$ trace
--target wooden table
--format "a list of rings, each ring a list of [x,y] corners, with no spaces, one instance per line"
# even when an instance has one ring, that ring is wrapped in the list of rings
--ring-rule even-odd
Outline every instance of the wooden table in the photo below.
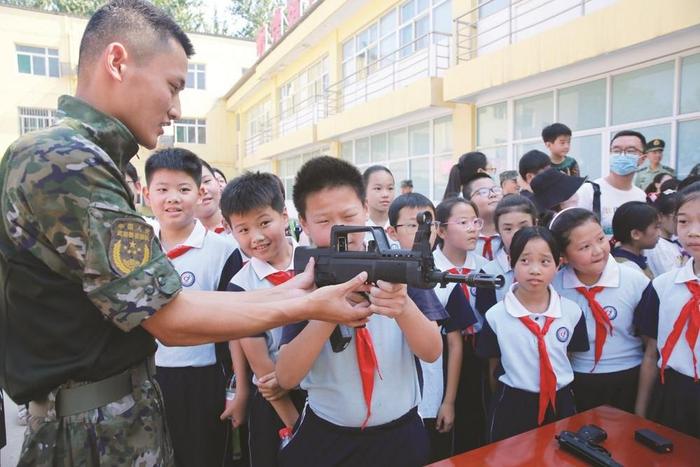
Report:
[[[614,459],[625,467],[652,466],[667,467],[674,466],[685,467],[700,466],[700,439],[689,436],[629,413],[607,406],[602,406],[510,438],[431,464],[432,467],[458,467],[487,465],[500,466],[586,466],[587,464],[560,448],[554,436],[563,430],[576,431],[585,424],[594,424],[604,429],[608,435],[608,439],[600,444],[612,453]],[[666,454],[657,453],[634,440],[634,431],[641,428],[648,428],[672,441],[674,445],[673,452]]]

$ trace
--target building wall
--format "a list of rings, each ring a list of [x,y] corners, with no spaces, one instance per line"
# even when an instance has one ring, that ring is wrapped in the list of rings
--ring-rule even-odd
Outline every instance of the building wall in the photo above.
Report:
[[[3,90],[3,98],[0,102],[0,146],[5,148],[20,135],[18,108],[25,107],[56,110],[58,96],[65,94],[74,94],[77,82],[76,74],[79,46],[88,19],[4,6],[0,6],[0,63],[4,64],[5,72],[0,75],[0,86]],[[255,46],[253,42],[212,35],[189,33],[196,52],[189,64],[205,64],[206,89],[185,89],[181,94],[182,118],[206,119],[206,144],[176,144],[190,149],[229,175],[234,174],[235,143],[235,127],[232,115],[225,111],[223,97],[230,88],[255,61]],[[60,77],[37,76],[19,72],[16,48],[17,44],[25,46],[45,47],[58,49],[61,72]],[[141,173],[149,151],[141,148],[138,159],[132,160]],[[167,136],[173,136],[173,126],[166,131]]]

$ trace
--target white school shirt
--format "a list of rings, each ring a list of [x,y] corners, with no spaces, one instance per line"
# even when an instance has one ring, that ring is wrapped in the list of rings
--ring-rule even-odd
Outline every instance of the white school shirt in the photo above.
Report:
[[[621,265],[609,254],[605,268],[598,282],[592,286],[585,286],[577,277],[572,267],[568,265],[557,273],[552,284],[559,294],[575,302],[582,310],[585,318],[590,347],[588,351],[572,353],[571,361],[575,372],[584,373],[608,373],[626,370],[640,365],[643,357],[641,337],[635,336],[634,321],[635,312],[650,281],[647,276],[635,269]],[[595,366],[595,347],[596,325],[594,317],[585,297],[574,288],[585,287],[589,289],[596,286],[605,287],[595,297],[607,313],[613,327],[612,336],[608,332],[599,362]]]
[[[269,275],[280,271],[270,264],[253,256],[234,276],[231,280],[228,289],[230,291],[250,291],[260,289],[267,289],[275,286],[265,278]],[[278,353],[282,335],[283,325],[264,332],[256,337],[265,337],[269,357],[275,363]],[[289,271],[294,271],[294,255],[297,245],[293,238],[287,236],[287,241],[292,247],[292,253],[289,264],[282,270]],[[257,379],[254,373],[252,377],[253,384],[257,383]]]
[[[490,261],[486,256],[486,254],[484,251],[485,244],[485,240],[480,235],[477,240],[476,245],[474,252]],[[491,242],[492,250],[492,254],[493,252],[495,258],[496,251],[501,249],[502,245],[502,241],[499,234],[494,234]]]
[[[546,317],[555,318],[544,338],[549,358],[557,380],[557,391],[573,382],[574,374],[566,352],[589,347],[581,309],[572,301],[558,295],[550,284],[550,303],[545,313],[532,313],[523,306],[514,294],[518,285],[514,284],[507,293],[503,301],[496,304],[488,311],[485,317],[486,322],[477,344],[477,353],[482,357],[500,357],[501,365],[504,372],[498,378],[502,383],[511,387],[535,393],[540,392],[540,379],[539,354],[537,337],[520,321],[519,317],[526,317],[533,320],[542,328]]]
[[[495,252],[494,259],[486,263],[482,268],[485,273],[493,275],[502,275],[505,280],[503,287],[495,289],[495,292],[497,301],[503,300],[507,292],[510,288],[514,281],[514,273],[512,269],[506,252],[504,248],[500,248]]]
[[[646,196],[644,191],[633,185],[631,189],[627,190],[619,190],[608,183],[605,178],[601,177],[593,182],[600,186],[601,224],[606,235],[612,236],[612,222],[613,216],[617,208],[623,204],[630,201],[637,201],[646,202]],[[578,206],[593,211],[593,186],[589,183],[584,183],[577,192],[578,196]]]
[[[652,338],[656,338],[659,357],[657,364],[661,368],[661,352],[682,309],[692,296],[685,282],[700,281],[700,277],[696,276],[694,272],[694,259],[690,258],[685,265],[655,278],[652,282],[651,294],[655,297],[651,300],[646,300],[640,311],[643,316],[644,324],[639,325],[641,334]],[[675,371],[694,379],[693,358],[689,346],[685,337],[688,327],[687,323],[682,330],[667,363],[667,368],[673,368]],[[695,356],[700,357],[700,339],[698,339],[694,348]],[[700,375],[700,359],[698,357],[697,372]]]
[[[443,368],[443,357],[441,354],[435,362],[430,363],[420,360],[421,369],[423,377],[423,390],[421,399],[418,408],[418,413],[420,417],[424,419],[431,418],[436,418],[443,399],[445,382]]]
[[[222,271],[227,260],[236,248],[230,241],[212,232],[208,232],[199,220],[195,220],[195,226],[189,237],[182,245],[194,247],[185,253],[171,260],[180,277],[183,289],[188,290],[196,290],[213,291],[217,289]],[[162,367],[199,367],[213,365],[216,361],[215,344],[207,344],[181,347],[175,346],[166,346],[158,341],[158,346],[155,356],[156,365]],[[158,223],[153,223],[155,234],[159,236],[160,227]],[[190,313],[197,313],[202,310],[192,309]]]
[[[655,277],[657,277],[665,273],[682,266],[685,260],[681,246],[677,243],[662,237],[660,237],[654,249],[644,250],[643,254],[647,257],[648,265]]]
[[[389,246],[393,249],[400,249],[400,245],[398,241],[393,240],[387,235],[387,239]],[[366,222],[366,226],[379,227],[370,217]],[[365,237],[365,243],[367,244],[370,240],[374,240],[374,237],[369,231]],[[384,226],[380,226],[384,229],[385,233],[390,225],[390,222],[388,220]]]
[[[479,272],[488,261],[486,259],[470,250],[466,255],[465,263],[456,268],[460,270],[464,268],[468,269],[472,272]],[[444,272],[456,267],[442,252],[441,247],[437,247],[433,253],[435,267]],[[474,332],[479,332],[483,323],[483,318],[480,313],[476,310],[476,288],[469,288],[469,303],[475,315],[477,321],[474,325]],[[458,284],[452,283],[448,283],[445,288],[436,287],[435,291],[442,304],[446,303],[453,289]]]

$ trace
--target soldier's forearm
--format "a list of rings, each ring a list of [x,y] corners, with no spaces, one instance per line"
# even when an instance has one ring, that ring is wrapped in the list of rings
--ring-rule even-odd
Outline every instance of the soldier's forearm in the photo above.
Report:
[[[301,320],[305,305],[305,299],[294,296],[293,291],[275,293],[273,298],[268,294],[263,302],[263,294],[243,292],[232,294],[226,294],[217,292],[185,291],[141,324],[146,330],[166,345],[191,345],[228,340],[254,335],[275,327]]]

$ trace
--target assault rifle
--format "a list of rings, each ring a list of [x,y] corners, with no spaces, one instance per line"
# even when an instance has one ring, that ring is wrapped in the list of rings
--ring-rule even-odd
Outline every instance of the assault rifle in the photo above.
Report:
[[[448,283],[464,283],[470,287],[493,288],[501,288],[505,281],[503,276],[475,272],[466,275],[449,273],[436,269],[430,243],[432,216],[430,212],[424,211],[417,216],[418,227],[411,250],[391,248],[383,228],[370,226],[349,226],[337,225],[332,227],[330,247],[322,248],[298,247],[294,255],[294,268],[297,273],[303,272],[311,257],[315,259],[315,282],[317,286],[333,285],[348,281],[364,270],[368,273],[367,283],[375,283],[379,280],[395,283],[407,284],[410,288],[431,289],[439,285],[444,288]],[[338,326],[331,337],[334,351],[339,352],[346,347],[352,337],[352,330],[344,326]],[[373,238],[368,242],[366,251],[348,251],[348,234],[369,232]]]

